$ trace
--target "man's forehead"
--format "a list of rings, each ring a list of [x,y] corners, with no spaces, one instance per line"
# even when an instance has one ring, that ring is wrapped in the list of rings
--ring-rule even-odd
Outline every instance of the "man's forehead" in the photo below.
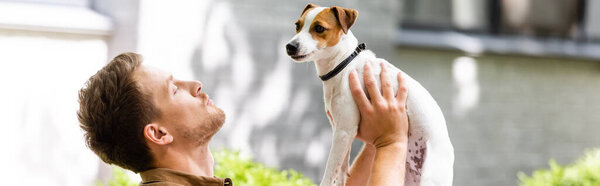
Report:
[[[164,83],[169,77],[170,73],[167,72],[152,66],[141,65],[141,66],[137,68],[134,72],[134,78],[138,83],[141,88],[147,91],[154,92],[161,87]]]
[[[160,74],[161,72],[163,73],[165,72],[155,67],[147,65],[140,65],[140,66],[136,68],[135,73],[136,73],[141,76],[150,76]]]
[[[134,72],[134,76],[135,76],[137,80],[153,80],[164,79],[168,78],[171,74],[165,71],[158,68],[152,66],[142,65],[141,64]]]

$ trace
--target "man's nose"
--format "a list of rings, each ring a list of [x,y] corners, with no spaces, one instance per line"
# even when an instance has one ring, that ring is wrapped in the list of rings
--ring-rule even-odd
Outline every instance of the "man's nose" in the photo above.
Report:
[[[192,82],[193,84],[194,89],[192,90],[195,90],[195,94],[193,95],[198,96],[199,96],[201,92],[202,88],[202,83],[198,81],[194,81]]]
[[[298,48],[298,42],[294,41],[291,42],[286,45],[286,50],[288,55],[296,55],[298,51],[297,52]]]

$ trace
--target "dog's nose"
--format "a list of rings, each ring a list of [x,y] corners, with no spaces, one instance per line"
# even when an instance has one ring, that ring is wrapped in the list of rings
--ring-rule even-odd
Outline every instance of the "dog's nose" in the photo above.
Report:
[[[298,43],[296,42],[291,42],[286,45],[286,50],[288,55],[295,55],[297,52],[298,47]]]

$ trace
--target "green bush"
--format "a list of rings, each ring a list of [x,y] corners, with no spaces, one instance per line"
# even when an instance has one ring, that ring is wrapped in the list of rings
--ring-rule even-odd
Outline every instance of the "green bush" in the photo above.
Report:
[[[239,152],[236,152],[223,149],[223,150],[217,152],[213,152],[216,164],[214,173],[216,177],[225,178],[232,178],[234,185],[241,186],[247,185],[256,186],[267,186],[271,185],[282,186],[308,186],[315,185],[310,179],[305,177],[301,174],[294,170],[287,170],[279,171],[273,168],[266,167],[262,164],[253,161],[249,158],[244,158],[240,156]],[[98,182],[96,186],[133,186],[138,185],[138,183],[130,179],[123,169],[113,165],[112,172],[112,179],[105,183]]]
[[[534,171],[531,177],[520,171],[518,175],[520,182],[520,186],[596,186],[600,185],[600,149],[587,150],[584,156],[571,165],[562,166],[556,163],[555,159],[551,159],[549,163],[550,168],[549,170],[541,169]]]
[[[131,179],[125,172],[122,168],[113,165],[112,170],[112,178],[106,183],[102,183],[99,181],[95,184],[98,186],[136,186],[139,184]]]
[[[274,168],[266,167],[262,164],[251,161],[251,158],[245,158],[240,156],[239,152],[235,152],[227,150],[222,150],[213,154],[216,162],[215,171],[215,176],[223,178],[230,177],[233,181],[234,185],[241,185],[264,186],[274,185],[279,186],[308,186],[315,185],[312,181],[296,171],[291,169],[287,170],[279,171]]]

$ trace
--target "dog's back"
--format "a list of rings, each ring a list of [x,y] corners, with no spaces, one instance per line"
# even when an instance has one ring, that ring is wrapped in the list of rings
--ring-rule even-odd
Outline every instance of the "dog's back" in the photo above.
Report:
[[[445,121],[443,114],[437,103],[425,88],[418,82],[403,71],[402,75],[408,89],[407,106],[407,112],[410,124],[406,170],[405,185],[452,185],[454,156],[453,147],[449,138]],[[380,82],[379,75],[381,71],[379,63],[381,62],[385,63],[392,76],[388,79],[395,79],[395,75],[401,70],[391,64],[384,59],[376,58],[374,53],[370,51],[364,51],[354,60],[352,67],[362,73],[364,63],[370,63],[378,83]],[[396,81],[392,81],[395,94],[397,91],[398,85]],[[364,88],[364,82],[361,75],[360,78]],[[348,69],[345,75],[347,76],[351,69]],[[381,85],[377,84],[378,88]]]

